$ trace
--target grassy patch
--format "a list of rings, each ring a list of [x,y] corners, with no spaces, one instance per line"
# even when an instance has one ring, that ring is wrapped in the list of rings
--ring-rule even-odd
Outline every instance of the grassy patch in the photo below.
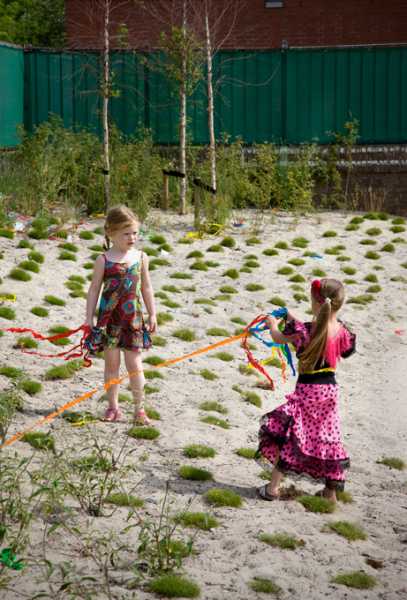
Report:
[[[223,276],[225,276],[235,280],[239,278],[239,272],[235,269],[231,268],[233,269],[229,269],[223,273]]]
[[[213,479],[212,473],[204,469],[202,469],[192,466],[185,465],[180,467],[178,472],[180,477],[184,479],[196,481],[208,481]]]
[[[219,291],[224,294],[237,294],[238,292],[239,291],[235,288],[231,286],[227,285],[224,285],[219,288]]]
[[[49,311],[46,309],[42,307],[33,307],[30,312],[35,315],[41,317],[45,317],[49,316]]]
[[[83,231],[79,233],[79,238],[85,240],[89,240],[94,239],[94,235],[92,232],[88,231]]]
[[[227,506],[237,508],[242,505],[242,500],[240,496],[236,493],[231,490],[224,489],[218,488],[212,488],[205,493],[204,497],[206,501],[211,505],[219,507],[225,507]]]
[[[107,496],[105,502],[116,505],[116,506],[125,507],[140,508],[144,506],[144,501],[137,497],[129,494],[123,493],[114,493]]]
[[[377,243],[377,241],[372,239],[362,239],[359,243],[359,244],[364,245],[376,245]]]
[[[367,536],[363,529],[356,525],[346,521],[337,521],[328,523],[328,528],[333,531],[350,541],[362,540],[366,540]]]
[[[70,361],[63,365],[52,367],[46,371],[45,376],[45,380],[63,380],[68,379],[74,375],[74,373],[83,367],[83,361],[79,359]]]
[[[281,298],[277,296],[273,296],[268,302],[277,306],[284,307],[286,306],[286,301]]]
[[[277,270],[277,274],[284,275],[290,275],[294,273],[294,269],[292,267],[286,266],[285,267],[281,267],[281,268]]]
[[[242,398],[247,402],[259,408],[262,406],[262,401],[259,395],[254,392],[245,392],[242,394]]]
[[[24,270],[33,272],[34,273],[39,273],[40,269],[39,265],[36,261],[26,260],[21,262],[18,266],[20,268]]]
[[[352,503],[353,502],[353,498],[351,494],[349,492],[343,491],[337,491],[336,494],[339,501],[346,504],[348,503]]]
[[[201,261],[196,261],[198,262],[193,263],[189,268],[193,270],[204,271],[208,271],[208,267],[205,263]]]
[[[274,247],[278,249],[288,250],[287,249],[289,248],[288,243],[283,241],[280,241],[276,243]]]
[[[395,248],[394,244],[390,243],[388,243],[384,245],[380,250],[382,252],[394,253],[396,248]]]
[[[32,249],[35,247],[27,240],[23,239],[18,243],[17,248],[22,249]]]
[[[322,237],[326,238],[330,238],[335,237],[337,236],[337,232],[333,230],[326,230],[322,235]]]
[[[304,540],[296,538],[295,537],[285,533],[281,533],[271,534],[263,533],[259,535],[259,540],[271,546],[276,547],[283,549],[295,550],[296,548],[304,546],[305,544]]]
[[[303,293],[294,293],[293,296],[294,300],[298,302],[302,302],[303,301],[307,302],[309,300],[309,296]]]
[[[62,299],[52,295],[47,295],[43,297],[44,302],[45,302],[51,305],[60,306],[65,306],[66,304],[65,300]]]
[[[245,262],[245,266],[251,269],[255,268],[259,268],[260,266],[260,265],[257,260],[250,259],[252,260],[246,260]]]
[[[216,401],[205,401],[199,405],[199,409],[206,411],[212,411],[217,412],[221,414],[227,414],[228,412],[227,408],[226,408],[220,403]]]
[[[372,283],[378,283],[378,279],[376,274],[369,274],[364,277],[364,281],[366,281]]]
[[[289,279],[290,282],[303,283],[307,280],[300,274],[296,274],[292,276]]]
[[[327,274],[326,273],[324,270],[318,268],[316,268],[312,270],[312,275],[316,277],[326,277]]]
[[[152,234],[149,239],[151,243],[155,244],[153,245],[158,245],[160,246],[167,243],[167,242],[166,238],[162,235],[158,234]]]
[[[345,274],[349,275],[353,275],[356,274],[357,271],[358,270],[353,267],[345,266],[341,269]]]
[[[157,410],[150,406],[146,406],[145,409],[146,414],[148,418],[155,420],[160,420],[161,418],[160,414]]]
[[[259,238],[255,237],[251,237],[251,238],[246,239],[246,245],[250,246],[257,245],[261,244],[261,240]]]
[[[28,380],[23,380],[20,382],[20,386],[23,390],[25,392],[31,396],[33,396],[40,392],[42,389],[42,384],[39,382],[32,380],[26,379]]]
[[[0,317],[4,319],[10,320],[14,320],[16,318],[16,314],[14,310],[12,308],[3,306],[0,306]]]
[[[172,293],[182,293],[180,289],[177,287],[173,285],[163,285],[162,288],[164,291]]]
[[[234,323],[236,324],[243,325],[243,326],[247,324],[246,323],[241,317],[233,317],[229,320]]]
[[[76,254],[65,251],[63,251],[59,253],[58,260],[68,261],[72,261],[73,262],[77,260]]]
[[[208,369],[202,369],[200,372],[201,377],[209,381],[212,381],[218,379],[218,375]]]
[[[6,238],[9,239],[14,239],[14,231],[4,228],[0,228],[0,237]]]
[[[382,464],[387,466],[393,469],[400,470],[404,470],[406,467],[406,463],[402,459],[395,457],[384,457],[378,460],[377,459],[377,464]]]
[[[263,251],[262,254],[266,256],[275,256],[279,254],[278,252],[279,251],[274,248],[268,248]]]
[[[147,380],[159,379],[163,379],[164,377],[159,371],[155,370],[144,370],[144,375]]]
[[[296,266],[301,266],[305,264],[305,262],[303,259],[299,258],[293,258],[288,260],[288,263],[293,265]]]
[[[155,427],[149,427],[142,426],[138,427],[134,427],[129,430],[128,433],[129,436],[134,438],[139,439],[153,440],[159,437],[160,433]]]
[[[189,458],[212,458],[216,455],[216,451],[212,448],[208,446],[197,444],[193,444],[186,446],[183,450],[183,455]]]
[[[395,225],[390,228],[390,230],[394,233],[401,233],[406,231],[406,229],[404,226],[400,225]]]
[[[364,294],[360,295],[351,297],[347,300],[347,303],[362,305],[366,305],[374,300],[374,296],[370,294]]]
[[[186,512],[181,514],[176,517],[176,521],[180,523],[186,527],[190,527],[198,529],[205,531],[208,531],[219,526],[219,523],[216,518],[207,513],[201,512]]]
[[[58,247],[69,252],[71,252],[73,253],[78,251],[80,249],[76,245],[72,243],[67,242],[65,243],[59,244],[59,246]]]
[[[166,323],[173,321],[173,317],[171,314],[167,313],[159,312],[157,315],[157,322],[159,326],[163,325]]]
[[[264,578],[255,577],[250,581],[249,585],[251,589],[257,593],[270,594],[277,595],[281,592],[281,588],[270,579]]]
[[[333,584],[334,583],[347,586],[347,587],[359,589],[370,589],[376,586],[377,582],[375,578],[367,574],[362,571],[355,571],[353,572],[349,572],[337,575],[331,580]]]
[[[403,217],[396,217],[392,219],[392,224],[395,225],[401,225],[405,224],[406,221],[405,220]]]
[[[194,331],[186,328],[182,328],[175,331],[172,335],[177,338],[183,340],[181,341],[191,342],[195,340],[196,339]]]
[[[13,268],[9,273],[9,277],[15,280],[20,281],[29,281],[32,279],[30,274],[25,271],[25,270],[17,268]]]
[[[18,338],[16,342],[16,346],[19,348],[30,349],[34,349],[38,347],[39,343],[30,337],[26,336],[21,336],[23,337]]]
[[[260,291],[265,289],[265,287],[263,285],[254,283],[250,283],[245,286],[245,290],[251,292],[255,292]]]
[[[176,574],[171,573],[169,574],[161,575],[151,580],[148,585],[149,590],[160,596],[168,598],[197,598],[200,594],[200,589],[198,585],[192,581]]]
[[[376,252],[374,251],[369,251],[364,254],[365,258],[372,260],[376,260],[380,259],[380,255]]]
[[[382,290],[381,286],[377,284],[374,284],[370,286],[366,289],[367,294],[368,293],[378,293]]]
[[[335,508],[335,504],[329,500],[323,497],[304,495],[297,497],[297,501],[301,503],[307,511],[311,512],[320,513],[330,513],[334,512]]]
[[[162,357],[158,356],[149,356],[151,357],[146,357],[144,360],[144,362],[150,365],[156,366],[164,362],[164,359]]]
[[[193,277],[192,275],[185,273],[180,272],[176,272],[172,274],[171,273],[170,278],[182,280],[192,279]]]
[[[359,226],[357,224],[353,224],[349,223],[345,228],[346,231],[354,231],[359,230]]]
[[[46,434],[42,432],[27,432],[21,439],[22,441],[30,444],[33,448],[41,450],[48,450],[55,451],[55,443],[54,439],[51,434]]]
[[[364,222],[364,218],[361,216],[356,216],[351,219],[350,224],[360,224]]]
[[[220,244],[225,247],[229,248],[233,248],[236,246],[236,242],[232,237],[228,236],[227,236],[221,240]]]
[[[207,252],[216,252],[214,253],[223,252],[224,250],[224,248],[219,244],[214,244],[207,248]]]
[[[308,246],[309,242],[310,241],[303,237],[295,237],[292,242],[292,246],[300,248],[305,248]]]
[[[381,234],[382,232],[383,231],[379,228],[377,227],[374,227],[367,229],[365,233],[370,236],[376,236]]]
[[[227,362],[231,362],[234,360],[234,356],[228,352],[222,351],[212,355],[216,358],[222,361]]]
[[[216,306],[216,302],[208,298],[198,298],[194,300],[194,304],[202,305],[215,306]]]
[[[220,419],[217,417],[210,415],[209,416],[201,418],[200,420],[205,423],[219,427],[225,429],[229,429],[230,427],[229,423],[227,421]]]
[[[239,456],[251,460],[255,458],[256,454],[256,450],[252,448],[246,448],[242,447],[235,450],[235,453]]]
[[[181,305],[176,302],[172,300],[167,298],[162,301],[162,304],[168,308],[177,309],[175,308],[180,308]]]
[[[0,366],[0,375],[2,375],[10,379],[18,379],[23,376],[24,372],[23,370],[16,367],[4,366]]]

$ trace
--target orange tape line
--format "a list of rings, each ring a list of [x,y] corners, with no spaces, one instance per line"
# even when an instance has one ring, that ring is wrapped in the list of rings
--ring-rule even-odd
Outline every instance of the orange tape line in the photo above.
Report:
[[[91,397],[100,390],[100,386],[90,391],[83,394],[63,405],[55,411],[33,423],[33,425],[15,434],[6,440],[0,447],[1,448],[8,446],[21,439],[27,433],[47,422],[51,421],[70,408]],[[154,366],[154,368],[160,368],[175,364],[182,361],[236,341],[246,336],[245,331],[241,334],[224,339],[216,343],[197,350],[177,358],[167,360]],[[107,391],[111,386],[119,384],[125,379],[130,378],[141,370],[135,370],[117,379],[112,379],[105,383],[103,387]]]

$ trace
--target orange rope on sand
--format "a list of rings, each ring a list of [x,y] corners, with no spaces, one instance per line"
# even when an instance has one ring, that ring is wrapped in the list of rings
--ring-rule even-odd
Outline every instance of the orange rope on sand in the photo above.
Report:
[[[27,433],[47,422],[50,422],[64,412],[96,394],[100,390],[100,386],[92,390],[81,395],[63,405],[55,411],[33,423],[31,426],[15,434],[6,440],[0,447],[1,448],[8,446],[21,439]],[[213,344],[176,358],[167,360],[154,366],[154,368],[160,368],[172,365],[187,359],[207,352],[217,348],[234,342],[247,336],[247,330],[238,335],[231,336]],[[112,379],[105,383],[103,387],[106,391],[112,386],[120,383],[126,379],[131,377],[141,370],[135,370],[119,378]]]

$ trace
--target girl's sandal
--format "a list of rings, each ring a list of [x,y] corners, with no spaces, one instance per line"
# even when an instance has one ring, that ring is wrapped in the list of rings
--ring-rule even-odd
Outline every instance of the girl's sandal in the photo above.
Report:
[[[256,489],[257,494],[260,498],[264,500],[269,501],[279,500],[280,498],[279,494],[270,494],[267,490],[267,484],[263,486],[260,486],[262,487]]]
[[[144,409],[141,409],[135,414],[134,419],[134,424],[136,425],[145,426],[150,425],[150,421],[146,414]]]
[[[103,421],[108,422],[114,422],[118,421],[122,418],[122,414],[121,410],[117,408],[117,409],[110,407],[106,409]]]

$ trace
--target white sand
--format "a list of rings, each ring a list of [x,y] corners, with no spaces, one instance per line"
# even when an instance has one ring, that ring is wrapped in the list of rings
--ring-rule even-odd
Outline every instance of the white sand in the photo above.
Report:
[[[147,502],[140,514],[156,517],[168,479],[174,508],[183,508],[192,497],[192,511],[208,510],[200,494],[212,487],[224,487],[238,492],[244,500],[242,508],[209,509],[220,521],[220,528],[196,534],[194,546],[198,553],[184,561],[185,573],[201,585],[201,598],[241,600],[262,597],[249,589],[248,582],[254,577],[272,578],[283,590],[283,598],[313,599],[376,598],[391,600],[407,598],[407,474],[376,463],[383,455],[407,459],[407,408],[405,382],[407,332],[406,283],[390,281],[392,276],[407,276],[407,270],[399,265],[407,260],[406,245],[396,243],[396,253],[382,252],[378,261],[364,259],[367,250],[379,250],[385,242],[406,234],[392,234],[390,221],[365,221],[358,231],[344,231],[351,215],[328,213],[296,218],[289,215],[266,215],[261,226],[259,246],[247,246],[244,241],[253,234],[254,215],[247,213],[244,229],[231,228],[226,232],[236,238],[237,246],[222,253],[205,253],[204,260],[215,260],[221,265],[206,272],[188,270],[194,259],[185,259],[191,250],[204,250],[222,238],[206,238],[187,246],[176,242],[190,227],[192,218],[156,213],[149,218],[148,231],[162,233],[174,249],[167,257],[171,264],[151,272],[156,293],[166,283],[182,288],[194,285],[197,291],[168,295],[182,307],[168,310],[157,300],[159,312],[170,312],[175,320],[161,327],[158,333],[167,339],[167,347],[153,349],[150,354],[173,358],[220,339],[206,335],[208,327],[223,327],[231,334],[237,326],[229,318],[239,316],[248,322],[261,312],[274,308],[266,302],[274,295],[286,299],[290,310],[305,320],[308,302],[294,302],[288,277],[275,272],[291,258],[301,257],[305,250],[291,247],[292,238],[303,236],[310,240],[308,248],[324,256],[322,260],[305,257],[305,265],[293,268],[308,280],[304,287],[306,294],[316,267],[341,280],[350,276],[341,273],[341,265],[356,267],[355,284],[347,287],[348,298],[364,293],[370,284],[362,280],[369,273],[376,273],[383,289],[367,307],[346,303],[341,316],[357,334],[357,354],[339,364],[339,376],[343,437],[352,462],[346,489],[353,495],[353,504],[340,504],[332,515],[310,514],[296,501],[268,503],[256,499],[254,489],[262,483],[256,464],[233,453],[239,447],[256,447],[259,416],[284,402],[284,395],[294,388],[295,377],[283,384],[279,370],[270,368],[277,389],[270,393],[254,387],[258,379],[240,374],[237,367],[244,362],[244,353],[237,342],[222,349],[233,354],[233,362],[222,362],[209,353],[161,371],[165,379],[150,381],[160,389],[147,400],[161,413],[161,420],[156,422],[161,434],[157,441],[129,441],[135,452],[132,457],[141,479],[136,493]],[[0,238],[4,259],[0,260],[1,292],[16,293],[16,321],[0,320],[0,326],[30,326],[45,333],[54,324],[77,326],[84,321],[85,300],[70,298],[64,283],[70,274],[89,275],[81,266],[89,259],[89,246],[103,242],[101,237],[86,242],[75,236],[73,240],[79,247],[77,263],[58,260],[58,241],[34,241],[35,247],[47,257],[44,264],[28,284],[6,278],[9,271],[29,254],[27,250],[16,249],[17,241]],[[41,415],[102,383],[103,361],[96,359],[91,370],[82,369],[69,381],[44,382],[40,395],[26,398],[24,413],[19,413],[10,433],[28,426]],[[48,361],[13,350],[14,336],[7,333],[0,340],[0,365],[20,366],[32,379],[43,380],[46,369],[62,362],[57,359]],[[360,570],[377,577],[379,584],[372,590],[355,590],[329,582],[339,572]],[[60,417],[50,426],[59,449],[69,444],[85,445],[85,429],[72,427]],[[349,542],[332,532],[322,531],[325,523],[338,520],[357,522],[369,535],[366,541]],[[303,539],[306,545],[294,551],[275,549],[257,540],[259,532],[275,533],[281,530]],[[35,582],[36,569],[12,573],[14,591],[0,597],[14,599],[24,590],[30,597],[45,587]],[[211,413],[230,422],[228,431],[202,422],[199,418],[208,414],[198,408],[204,400],[218,400],[228,409],[228,416]],[[91,519],[79,511],[77,519],[81,526],[118,531],[125,525],[126,509],[120,509],[110,518]],[[180,464],[194,464],[212,471],[215,482],[204,483],[184,481],[176,474]],[[91,428],[118,445],[125,439],[128,422],[113,424],[98,423]],[[70,546],[77,568],[93,569],[61,532],[55,539],[51,555],[56,562],[62,550]],[[218,451],[214,459],[188,459],[182,456],[182,448],[189,443],[206,443]],[[51,307],[47,320],[30,314],[31,307],[42,304],[46,292],[67,299],[66,307]],[[245,254],[257,254],[261,266],[250,273],[242,273],[237,281],[221,276],[227,268],[241,268]],[[218,301],[209,315],[204,305],[194,304],[196,298],[213,298],[226,283],[239,291],[227,301]],[[262,397],[262,409],[246,403],[232,387],[236,384],[246,391],[254,390]],[[377,226],[383,231],[377,238],[377,248],[358,244],[367,228]],[[171,335],[179,327],[194,329],[198,340],[186,344]],[[323,250],[342,243],[351,261],[342,263]],[[261,251],[285,239],[291,248],[279,251],[279,256],[265,257]],[[77,408],[101,415],[105,407],[96,400],[101,394]],[[36,554],[44,522],[36,520],[30,554]],[[30,455],[30,446],[19,441],[6,452]],[[117,585],[113,589],[113,598],[132,598],[133,592]],[[312,494],[319,486],[304,480],[295,482],[296,487]],[[114,573],[120,583],[132,577],[124,563]],[[178,270],[193,274],[192,281],[171,279],[170,275]],[[215,372],[220,379],[207,382],[199,373],[205,368]],[[248,282],[261,283],[266,290],[252,293],[244,289]],[[364,561],[369,557],[383,562],[383,568],[377,571]],[[320,234],[329,229],[337,230],[338,237],[324,239]],[[52,353],[61,350],[44,342],[39,349]],[[151,599],[153,594],[140,590],[133,597]],[[266,358],[266,348],[257,344],[257,356]],[[0,375],[0,390],[9,386],[9,380]],[[79,229],[92,229],[102,221],[92,221]],[[185,537],[194,530],[181,530]],[[377,263],[385,269],[375,272]]]

